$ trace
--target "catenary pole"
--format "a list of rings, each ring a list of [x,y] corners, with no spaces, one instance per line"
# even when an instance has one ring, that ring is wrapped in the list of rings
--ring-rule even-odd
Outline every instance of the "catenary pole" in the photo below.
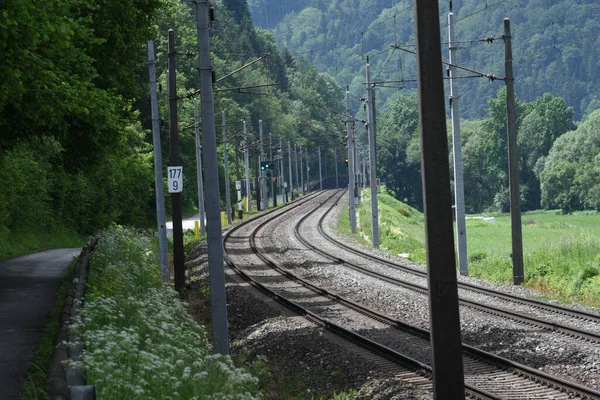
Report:
[[[262,169],[262,164],[265,160],[264,146],[263,141],[263,125],[262,120],[259,120],[259,127],[260,145],[260,149],[261,183],[261,191],[262,207],[262,211],[267,210],[268,206],[268,198],[266,176],[266,171]]]
[[[197,99],[194,97],[194,115],[195,125],[196,147],[197,180],[198,192],[199,213],[200,225],[200,232],[202,236],[206,235],[205,219],[206,217],[205,213],[203,181],[202,162],[201,142],[200,133]]]
[[[239,160],[239,153],[238,140],[237,137],[234,141],[235,166],[236,172],[236,190],[237,194],[238,212],[238,219],[243,219],[242,203],[242,199],[241,190],[242,182],[240,173]],[[236,213],[231,213],[234,215]]]
[[[372,243],[374,247],[379,247],[380,240],[379,235],[378,204],[376,169],[377,162],[376,151],[376,121],[375,98],[375,92],[373,84],[371,83],[369,57],[367,57],[366,75],[367,87],[368,128],[369,132],[370,158],[370,183],[371,195]]]
[[[322,173],[321,154],[321,148],[319,145],[318,149],[318,153],[319,171],[319,176],[320,186],[320,190],[323,190],[322,177]]]
[[[508,145],[509,173],[510,201],[512,244],[513,280],[515,285],[523,284],[524,276],[522,235],[520,201],[519,176],[517,145],[517,132],[515,108],[514,82],[512,60],[512,41],[510,23],[510,19],[504,18],[504,25],[505,60],[506,92],[507,123]]]
[[[354,182],[355,175],[354,171],[353,148],[354,143],[350,109],[350,98],[349,89],[347,86],[346,93],[346,112],[347,136],[348,158],[348,171],[349,183],[348,187],[350,220],[351,232],[356,234],[356,221],[355,198],[355,180]]]
[[[162,279],[166,281],[170,280],[170,268],[169,264],[167,240],[166,218],[163,177],[162,172],[162,159],[158,102],[156,90],[156,67],[154,43],[151,39],[148,43],[148,59],[150,83],[151,107],[153,142],[154,164],[155,180],[156,202],[159,248],[159,258],[161,274]]]
[[[298,191],[298,195],[301,192],[299,183],[298,164],[298,153],[297,146],[295,143],[294,147],[295,163],[295,173],[296,183],[296,187]]]
[[[255,157],[254,156],[255,162],[255,187],[257,206],[257,210],[259,211],[263,210],[262,205],[262,199],[261,195],[262,187],[262,170],[260,167],[260,153],[257,158],[256,151],[254,151]]]
[[[302,147],[301,145],[299,149],[300,153],[300,162],[301,180],[301,188],[302,194],[304,197],[305,192],[304,177],[303,162],[303,158]]]
[[[273,157],[272,137],[272,133],[270,131],[269,136],[269,155],[270,159],[269,163],[272,170],[271,176],[270,179],[271,187],[271,191],[273,198],[273,207],[277,207],[277,201],[276,186],[274,177],[275,178],[276,177],[275,170],[275,165]]]
[[[459,95],[455,80],[457,60],[456,55],[458,47],[456,43],[454,14],[451,9],[448,18],[449,50],[449,69],[450,103],[452,126],[453,158],[454,166],[454,186],[455,204],[457,247],[457,254],[459,266],[459,271],[461,275],[468,276],[467,243],[465,213],[464,187],[463,174],[462,151],[461,147]]]
[[[280,191],[282,195],[282,202],[286,202],[287,204],[287,192],[284,187],[284,181],[285,177],[284,172],[284,168],[283,153],[284,155],[282,144],[282,138],[280,135],[279,140],[279,152],[280,181],[279,185],[280,187]]]
[[[229,170],[228,157],[227,134],[225,111],[221,112],[223,139],[224,165],[224,173],[225,193],[227,222],[230,226],[232,222],[232,214],[230,194],[230,187]]]
[[[291,144],[289,140],[288,143],[288,165],[289,169],[288,184],[288,189],[290,201],[294,201],[293,188],[293,182],[292,170],[291,149]]]
[[[358,140],[358,136],[355,129],[355,123],[353,123],[353,138],[354,142],[353,149],[354,167],[355,175],[355,207],[359,207],[361,200],[361,196],[360,198],[361,193],[359,184],[360,180],[360,169],[358,161],[358,149],[357,151],[359,145]]]
[[[245,175],[246,185],[247,207],[247,211],[252,211],[252,197],[251,192],[250,173],[249,150],[249,144],[247,134],[247,127],[245,119],[243,122],[244,147],[245,163]]]
[[[222,229],[220,214],[220,197],[214,107],[212,73],[210,59],[210,42],[209,33],[210,25],[208,0],[196,0],[196,17],[198,33],[198,51],[200,78],[202,123],[206,186],[211,189],[206,191],[206,201],[208,229],[208,259],[211,301],[213,339],[215,351],[223,355],[229,355],[229,350],[226,297],[225,290],[224,262],[223,252]]]
[[[168,33],[169,80],[168,84],[169,108],[170,158],[170,162],[171,166],[180,166],[179,149],[177,102],[176,77],[176,56],[174,32],[171,28]],[[182,197],[181,193],[171,193],[172,207],[173,241],[174,277],[175,288],[179,293],[185,288],[185,275],[182,222]]]
[[[308,153],[308,149],[306,146],[305,151],[306,173],[306,191],[309,195],[310,191],[310,169]]]
[[[362,160],[363,174],[362,184],[363,190],[367,185],[367,163],[365,159],[366,153],[366,151],[364,147],[363,148],[362,154],[363,154]]]
[[[437,400],[453,400],[465,398],[456,269],[451,208],[451,198],[445,104],[442,71],[439,14],[439,5],[437,0],[414,0],[417,44],[417,61],[419,105],[419,118],[421,149],[421,163],[425,221],[430,315],[430,343],[431,341],[434,397]]]
[[[336,189],[339,188],[338,168],[337,150],[334,147],[334,161],[335,167],[336,185]]]

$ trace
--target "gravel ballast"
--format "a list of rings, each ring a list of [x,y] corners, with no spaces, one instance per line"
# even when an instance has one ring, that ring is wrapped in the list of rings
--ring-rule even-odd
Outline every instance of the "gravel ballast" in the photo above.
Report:
[[[227,299],[233,355],[264,356],[278,376],[276,380],[284,382],[302,398],[310,398],[315,394],[354,390],[359,398],[387,399],[432,398],[430,389],[399,383],[395,376],[378,371],[377,363],[367,362],[358,355],[352,354],[330,339],[323,329],[300,317],[293,315],[228,271]],[[427,298],[413,291],[396,286],[334,264],[329,260],[310,251],[295,238],[294,225],[304,214],[317,205],[296,208],[278,224],[270,224],[260,233],[262,244],[273,258],[295,273],[309,279],[317,285],[332,289],[344,296],[402,321],[425,329],[429,327]],[[513,322],[464,307],[460,309],[464,342],[544,371],[596,388],[600,386],[600,351],[597,344],[587,344],[581,341]],[[187,264],[190,275],[194,277],[189,290],[193,292],[206,284],[206,246],[204,242],[192,251]],[[382,252],[373,250],[359,243],[353,238],[344,237],[335,230],[336,221],[346,204],[342,199],[326,220],[326,231],[339,239],[380,256],[390,256]],[[326,243],[316,228],[316,222],[325,210],[325,206],[306,222],[300,234],[321,247],[334,246]],[[470,278],[459,279],[516,294],[534,296],[538,294],[520,287],[490,283]],[[358,257],[338,248],[329,251],[344,258]],[[425,268],[395,256],[393,261],[407,263],[416,268]],[[209,314],[206,308],[198,307],[199,312],[205,316]],[[423,279],[412,276],[416,283],[422,284]],[[404,279],[410,279],[406,273],[397,272]],[[490,301],[481,297],[481,302]]]

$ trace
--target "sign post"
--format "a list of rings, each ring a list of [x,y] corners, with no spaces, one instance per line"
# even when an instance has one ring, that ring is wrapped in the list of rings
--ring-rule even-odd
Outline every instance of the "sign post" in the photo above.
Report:
[[[173,166],[168,168],[168,193],[183,193],[183,176],[182,172],[183,166]]]

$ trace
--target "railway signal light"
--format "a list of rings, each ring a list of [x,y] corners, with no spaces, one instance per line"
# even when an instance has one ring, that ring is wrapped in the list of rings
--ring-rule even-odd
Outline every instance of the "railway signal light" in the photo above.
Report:
[[[270,161],[264,161],[262,162],[261,163],[261,170],[272,170],[273,168],[273,163]]]
[[[347,156],[345,159],[345,163],[348,168],[348,166],[349,160]]]

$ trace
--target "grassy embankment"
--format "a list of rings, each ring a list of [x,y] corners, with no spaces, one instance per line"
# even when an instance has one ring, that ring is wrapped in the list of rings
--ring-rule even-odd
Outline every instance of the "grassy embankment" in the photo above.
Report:
[[[83,247],[85,243],[85,239],[80,236],[74,229],[59,227],[54,227],[49,230],[45,228],[41,228],[37,230],[9,231],[0,226],[0,261],[3,260],[50,249],[61,248],[72,248]]]
[[[197,324],[190,315],[186,306],[172,289],[161,282],[156,254],[153,250],[152,238],[143,237],[123,228],[115,227],[101,234],[96,248],[93,253],[88,292],[80,325],[84,332],[87,351],[84,356],[84,363],[88,370],[88,383],[96,385],[98,398],[123,399],[168,398],[183,399],[260,398],[256,379],[246,370],[236,368],[230,358],[213,354],[206,337],[205,328]]]
[[[537,290],[546,295],[558,298],[566,302],[576,301],[587,305],[600,306],[600,212],[581,212],[565,215],[558,211],[535,211],[522,214],[525,279],[524,286]],[[496,219],[495,223],[474,219],[467,219],[467,239],[470,276],[502,282],[512,282],[510,214],[485,214]],[[409,253],[408,258],[414,261],[425,263],[423,214],[382,192],[379,197],[380,239],[382,248],[394,254]],[[369,197],[365,197],[359,209],[360,228],[364,235],[359,235],[361,241],[371,237],[371,210]],[[350,231],[347,218],[340,218],[340,229],[346,233]]]

